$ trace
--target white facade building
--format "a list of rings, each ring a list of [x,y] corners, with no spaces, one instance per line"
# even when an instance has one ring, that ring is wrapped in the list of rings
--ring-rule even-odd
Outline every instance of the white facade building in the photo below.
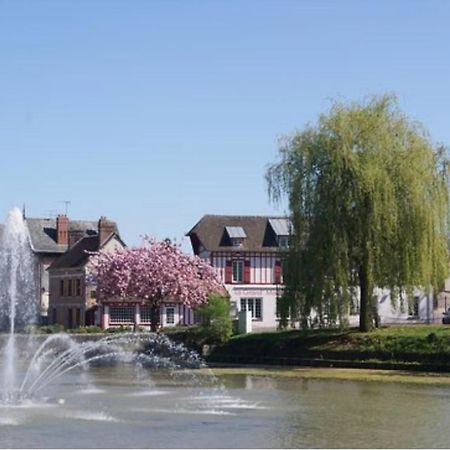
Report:
[[[229,294],[232,307],[233,315],[237,316],[240,311],[250,311],[252,316],[252,330],[274,329],[279,325],[276,311],[277,299],[279,295],[282,282],[281,261],[283,254],[287,247],[290,230],[290,220],[284,217],[239,216],[206,215],[186,234],[190,237],[194,253],[202,258],[209,260],[215,269],[220,280],[225,286]]]
[[[290,220],[284,217],[206,215],[186,234],[190,237],[194,253],[202,258],[209,260],[229,293],[233,316],[237,317],[240,311],[250,310],[252,315],[252,327],[254,331],[277,328],[279,321],[277,314],[277,298],[281,296],[282,284],[281,261],[288,244],[288,238],[291,230]],[[441,293],[435,296],[430,292],[415,289],[413,302],[410,306],[405,298],[403,306],[392,304],[389,289],[376,289],[375,294],[378,300],[378,313],[381,324],[422,323],[442,323],[442,313],[450,307],[450,278]],[[348,317],[350,326],[357,326],[359,322],[359,310],[356,306]]]

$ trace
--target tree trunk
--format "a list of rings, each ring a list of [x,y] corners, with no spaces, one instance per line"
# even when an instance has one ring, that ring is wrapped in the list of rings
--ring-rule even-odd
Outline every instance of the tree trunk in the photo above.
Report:
[[[151,329],[152,333],[157,331],[160,324],[160,309],[159,305],[152,305],[151,308]]]
[[[373,287],[371,281],[367,264],[363,264],[360,268],[359,273],[360,295],[360,321],[359,328],[361,332],[366,332],[370,331],[373,327],[373,323],[371,311],[372,305],[372,301]]]

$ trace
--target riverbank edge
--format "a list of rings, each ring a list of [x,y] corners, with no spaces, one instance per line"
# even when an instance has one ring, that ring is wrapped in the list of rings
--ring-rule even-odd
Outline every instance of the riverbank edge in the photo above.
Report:
[[[330,368],[366,369],[371,370],[386,370],[395,371],[424,372],[441,373],[450,374],[450,365],[446,364],[421,363],[417,362],[381,361],[360,361],[352,360],[297,358],[299,357],[278,357],[244,356],[222,354],[218,355],[214,353],[214,356],[207,356],[205,359],[208,364],[220,365],[221,364],[230,364],[238,366],[256,365],[265,366]]]
[[[216,376],[240,376],[244,375],[249,376],[283,378],[309,380],[328,380],[351,381],[384,382],[404,383],[426,385],[450,386],[450,375],[433,372],[416,372],[396,370],[371,369],[339,368],[299,367],[249,365],[227,364],[213,364],[206,370],[205,374],[212,374]],[[198,369],[201,371],[205,369]]]

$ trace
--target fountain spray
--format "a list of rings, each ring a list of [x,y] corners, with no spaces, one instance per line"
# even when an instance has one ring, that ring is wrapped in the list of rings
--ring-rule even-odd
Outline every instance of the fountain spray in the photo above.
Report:
[[[13,393],[16,389],[16,369],[15,365],[17,360],[15,337],[17,323],[24,325],[36,323],[37,313],[36,291],[35,268],[32,251],[30,246],[28,230],[21,211],[17,207],[8,214],[0,241],[0,328],[9,332],[6,345],[3,352],[4,363],[3,386],[6,392]]]

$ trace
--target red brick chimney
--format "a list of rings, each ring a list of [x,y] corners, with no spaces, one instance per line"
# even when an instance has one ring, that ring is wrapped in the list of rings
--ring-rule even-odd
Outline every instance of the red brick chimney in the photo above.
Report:
[[[57,216],[56,221],[57,240],[57,244],[62,245],[68,245],[69,243],[69,219],[66,215],[62,214],[61,214]]]
[[[104,216],[101,216],[98,222],[99,245],[100,247],[115,231],[115,223],[109,220]]]

